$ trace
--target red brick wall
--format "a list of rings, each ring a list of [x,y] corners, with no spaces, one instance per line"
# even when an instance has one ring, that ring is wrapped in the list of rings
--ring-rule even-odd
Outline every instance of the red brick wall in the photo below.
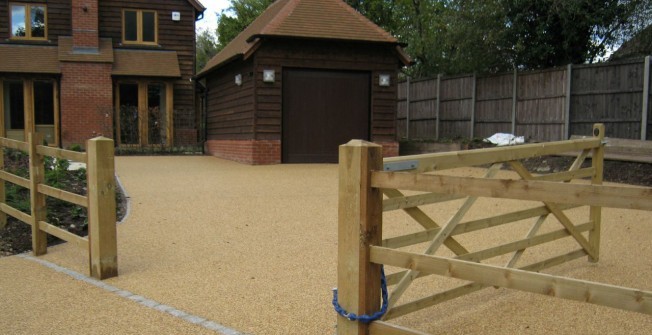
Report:
[[[281,142],[277,140],[208,140],[205,147],[206,153],[214,156],[247,164],[256,165],[278,164],[281,163]]]
[[[113,120],[112,82],[111,73],[112,65],[104,63],[83,63],[61,62],[61,75],[60,97],[61,133],[63,147],[67,147],[73,144],[85,145],[86,140],[98,136],[113,137]]]
[[[99,48],[98,17],[98,0],[72,0],[72,25],[73,47],[92,48]]]
[[[208,140],[205,144],[205,152],[210,155],[246,164],[256,165],[281,164],[281,141],[277,140]],[[383,146],[383,157],[391,157],[399,155],[399,146],[398,142],[378,142],[376,143]]]

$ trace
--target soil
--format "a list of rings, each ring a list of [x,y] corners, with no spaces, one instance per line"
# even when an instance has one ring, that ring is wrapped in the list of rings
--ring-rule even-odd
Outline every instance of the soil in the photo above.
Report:
[[[49,223],[79,236],[88,236],[86,209],[69,203],[47,197],[47,219]],[[30,226],[8,215],[6,227],[0,229],[0,257],[22,253],[31,250],[31,226]],[[67,170],[67,164],[64,168],[60,168],[58,174],[50,176],[50,180],[56,179],[56,185],[50,185],[74,193],[82,195],[86,194],[85,169],[60,173]],[[29,190],[5,183],[8,204],[18,207],[24,206],[24,211],[28,213],[29,203]],[[28,162],[25,156],[13,157],[5,152],[5,170],[14,174],[27,176]],[[118,187],[116,191],[116,216],[119,223],[126,214],[126,198]],[[51,235],[47,235],[49,246],[65,242]],[[12,192],[8,190],[14,188]],[[16,194],[13,196],[9,193]],[[18,204],[15,202],[23,202]]]

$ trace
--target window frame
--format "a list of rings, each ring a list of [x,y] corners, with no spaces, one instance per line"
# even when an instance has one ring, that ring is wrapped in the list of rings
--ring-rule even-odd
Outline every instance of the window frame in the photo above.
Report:
[[[48,9],[46,3],[31,3],[13,2],[8,3],[9,28],[8,26],[10,40],[44,41],[48,41]],[[31,7],[44,7],[44,23],[45,27],[44,32],[44,37],[32,37]],[[12,10],[14,6],[23,6],[25,9],[25,36],[15,36],[12,28],[13,24]]]
[[[158,10],[140,9],[122,9],[122,44],[127,45],[147,45],[158,46]],[[154,13],[154,41],[143,41],[143,13]],[[136,12],[136,28],[137,36],[136,41],[132,41],[126,40],[126,26],[125,13],[128,12]]]

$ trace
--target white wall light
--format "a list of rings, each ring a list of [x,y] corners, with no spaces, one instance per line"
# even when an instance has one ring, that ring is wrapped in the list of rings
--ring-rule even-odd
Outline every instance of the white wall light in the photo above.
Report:
[[[273,83],[275,80],[275,71],[273,70],[263,70],[263,82],[269,83]]]
[[[181,17],[180,16],[180,12],[172,12],[172,21],[180,21]]]
[[[235,77],[235,83],[237,86],[241,86],[242,84],[242,76],[241,74],[237,74]]]
[[[383,87],[387,87],[390,86],[390,75],[388,74],[380,74],[379,77],[379,86]]]

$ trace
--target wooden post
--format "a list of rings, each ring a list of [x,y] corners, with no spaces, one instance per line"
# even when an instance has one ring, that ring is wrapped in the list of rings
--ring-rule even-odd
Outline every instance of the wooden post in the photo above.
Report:
[[[435,138],[438,139],[440,138],[440,116],[441,94],[441,84],[442,74],[438,74],[437,79],[437,96],[436,113],[435,134]]]
[[[4,87],[2,78],[0,78],[0,137],[5,137],[4,117],[5,113],[4,108]],[[0,180],[0,203],[5,203],[5,184],[4,180]],[[3,229],[6,225],[6,214],[0,210],[0,229]],[[0,170],[4,170],[4,147],[0,147]]]
[[[88,167],[87,166],[88,188],[89,242],[89,248],[90,270],[91,276],[98,279],[103,279],[118,276],[117,255],[115,186],[114,157],[114,145],[112,140],[104,137],[98,137],[87,141]]]
[[[45,172],[43,156],[37,153],[36,149],[38,145],[42,145],[43,137],[40,133],[30,132],[28,134],[29,156],[30,184],[30,204],[31,214],[32,244],[33,255],[37,256],[42,255],[47,253],[47,234],[43,231],[39,229],[39,222],[46,221],[47,213],[46,200],[46,196],[38,192],[38,185],[44,183],[44,178]]]
[[[641,140],[647,140],[647,134],[648,112],[649,106],[650,84],[650,56],[646,56],[644,60],[644,78],[642,98],[642,108],[641,131]]]
[[[471,110],[470,131],[470,139],[474,138],[475,121],[476,99],[476,89],[477,77],[475,71],[473,74],[472,92],[471,103]]]
[[[380,265],[370,263],[369,245],[380,245],[382,236],[382,193],[380,189],[370,188],[371,170],[382,170],[382,146],[359,140],[353,140],[339,148],[339,193],[338,216],[338,281],[339,303],[347,312],[359,315],[365,314],[370,315],[380,309]],[[338,316],[337,323],[337,335],[366,335],[368,331],[368,325]]]
[[[593,227],[589,232],[589,244],[594,251],[595,257],[589,256],[589,262],[597,262],[599,259],[601,225],[601,206],[590,206],[590,219],[593,223]],[[599,147],[593,149],[592,158],[592,166],[595,170],[595,173],[592,178],[592,185],[602,185],[603,179],[604,143],[601,143]],[[598,138],[603,142],[605,135],[605,129],[604,124],[595,124],[593,127],[593,136]]]
[[[512,134],[516,135],[516,120],[517,112],[516,114],[517,108],[517,84],[518,74],[516,68],[514,69],[513,78],[513,86],[512,95],[513,93],[512,101],[512,105],[511,126],[511,132]]]
[[[566,94],[564,114],[564,138],[559,140],[567,140],[571,137],[570,130],[570,119],[571,99],[571,95],[572,73],[572,64],[568,64],[567,67],[566,90]]]
[[[407,76],[406,93],[406,103],[407,101],[406,108],[406,139],[410,140],[410,102],[411,104],[410,95],[410,84],[411,86],[410,78],[411,77]]]

